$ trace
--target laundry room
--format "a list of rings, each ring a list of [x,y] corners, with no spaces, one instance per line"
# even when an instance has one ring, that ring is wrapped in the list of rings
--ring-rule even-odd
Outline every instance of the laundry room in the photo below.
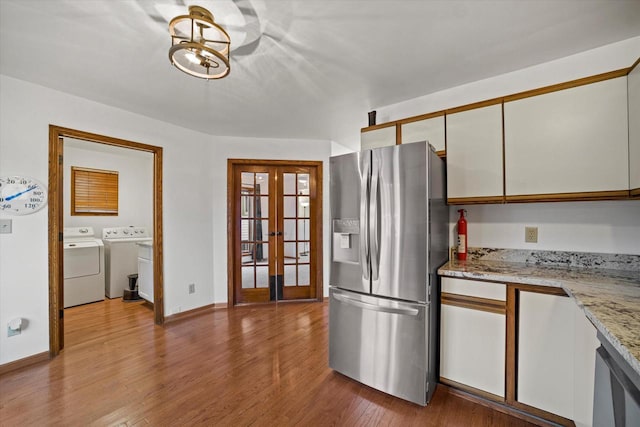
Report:
[[[153,270],[152,266],[153,228],[153,177],[154,155],[148,152],[70,138],[64,138],[63,170],[64,208],[63,218],[64,262],[64,308],[110,299],[120,299],[125,302],[138,301],[153,302]]]

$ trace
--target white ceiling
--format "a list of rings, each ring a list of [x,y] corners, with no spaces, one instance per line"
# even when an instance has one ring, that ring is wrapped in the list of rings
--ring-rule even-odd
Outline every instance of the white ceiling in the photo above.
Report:
[[[216,0],[0,0],[0,73],[11,76],[209,134],[285,138],[326,139],[353,144],[371,109],[530,66],[640,35],[640,0],[451,0],[232,0],[243,6],[253,6],[265,34],[251,54],[246,47],[232,53],[231,74],[222,80],[206,81],[190,77],[171,66],[168,59],[169,38],[166,24],[153,19],[149,13],[159,3],[198,4],[208,7],[216,16]]]

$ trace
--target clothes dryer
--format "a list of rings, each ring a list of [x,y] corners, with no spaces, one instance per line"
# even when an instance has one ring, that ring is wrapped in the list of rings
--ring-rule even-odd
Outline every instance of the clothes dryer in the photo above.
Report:
[[[64,228],[63,233],[63,279],[63,304],[64,308],[97,301],[104,300],[105,268],[104,246],[102,241],[94,237],[94,231],[92,227],[76,227],[72,228]]]

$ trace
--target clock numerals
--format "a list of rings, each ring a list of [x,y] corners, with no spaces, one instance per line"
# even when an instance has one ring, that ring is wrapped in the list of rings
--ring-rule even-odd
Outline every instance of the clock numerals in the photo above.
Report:
[[[0,211],[10,214],[19,215],[34,213],[46,205],[47,201],[47,191],[43,184],[36,180],[27,177],[14,175],[10,176],[0,177]]]

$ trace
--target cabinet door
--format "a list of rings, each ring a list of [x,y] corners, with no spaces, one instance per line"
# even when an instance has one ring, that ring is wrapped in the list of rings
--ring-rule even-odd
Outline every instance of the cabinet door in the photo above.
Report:
[[[375,148],[396,145],[396,126],[389,126],[387,127],[381,128],[369,131],[361,132],[361,150],[365,150]]]
[[[465,202],[465,200],[456,201],[455,199],[476,198],[480,201],[502,201],[503,191],[502,106],[498,104],[447,115],[446,120],[447,144],[447,180],[448,198],[450,203]]]
[[[505,315],[444,304],[441,307],[441,329],[440,374],[441,378],[449,380],[487,392],[500,397],[505,396]]]
[[[575,321],[573,308],[575,303],[568,297],[528,292],[520,292],[519,299],[517,393],[517,401],[569,419],[573,419],[574,391],[574,325]]]
[[[594,390],[595,380],[596,349],[601,345],[597,338],[597,333],[596,329],[586,317],[583,311],[574,302],[573,309],[575,325],[574,342],[574,411],[573,420],[577,427],[592,427],[593,417]]]
[[[506,327],[505,310],[506,284],[447,277],[441,277],[442,292],[441,319],[440,378],[490,393],[501,398],[505,397],[505,361]],[[490,305],[499,307],[499,312],[479,309]]]
[[[427,141],[433,146],[436,151],[440,152],[445,150],[445,134],[444,115],[438,117],[434,117],[418,121],[401,124],[401,143],[403,144],[422,141]]]
[[[640,197],[640,105],[640,64],[636,66],[627,77],[628,79],[628,106],[629,128],[629,155],[630,177],[630,188],[633,196]]]
[[[532,195],[616,191],[629,190],[627,104],[627,92],[626,77],[613,79],[504,103],[505,155],[505,196]]]
[[[148,301],[153,303],[153,296],[154,298],[153,289],[153,263],[151,260],[140,258],[138,258],[138,292],[141,297]]]

